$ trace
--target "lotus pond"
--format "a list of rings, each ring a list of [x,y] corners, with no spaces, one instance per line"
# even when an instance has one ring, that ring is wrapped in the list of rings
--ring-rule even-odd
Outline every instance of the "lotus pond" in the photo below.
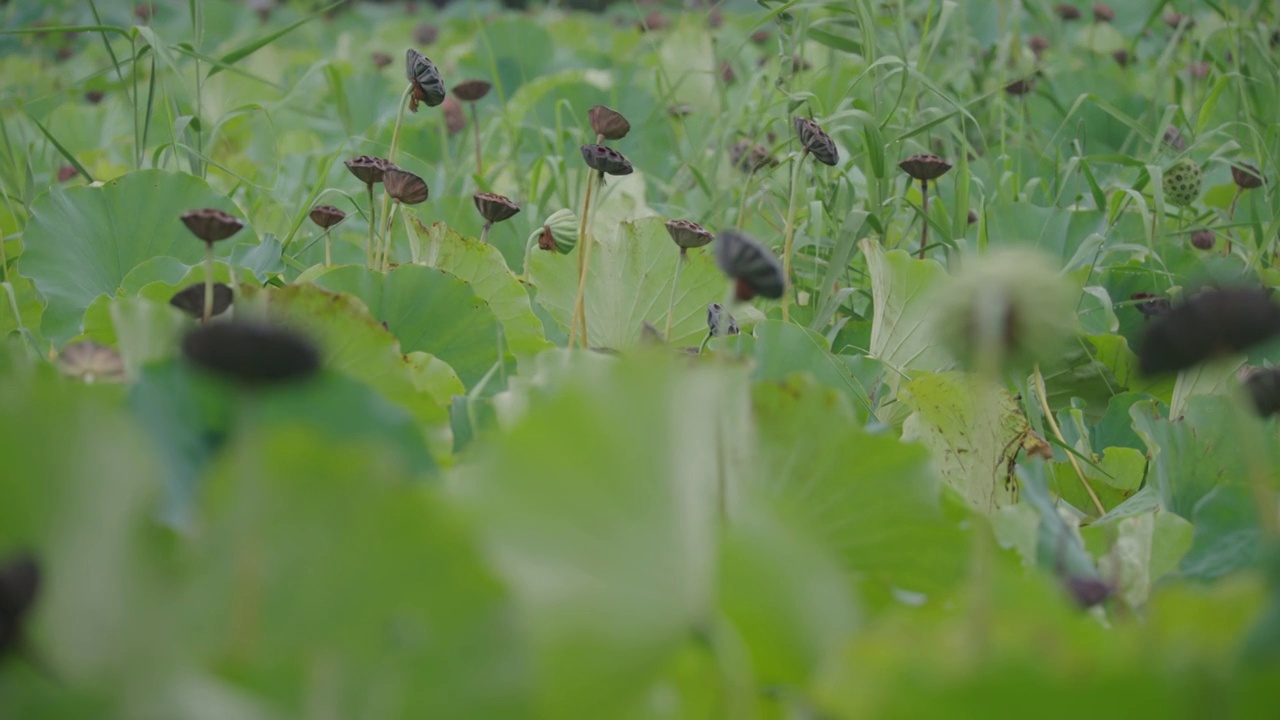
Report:
[[[1280,307],[1270,293],[1280,282],[1280,8],[1268,1],[824,0],[614,3],[594,13],[541,2],[9,1],[0,7],[0,718],[537,718],[1280,717]]]

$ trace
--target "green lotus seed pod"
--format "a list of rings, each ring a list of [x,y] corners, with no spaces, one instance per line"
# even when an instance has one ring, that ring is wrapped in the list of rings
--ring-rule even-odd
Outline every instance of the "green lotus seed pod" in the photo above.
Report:
[[[557,251],[562,254],[568,254],[577,246],[579,231],[579,221],[575,214],[567,209],[561,209],[549,216],[541,227],[535,229],[528,240],[529,244],[537,243],[540,249]]]
[[[1163,177],[1163,189],[1166,200],[1173,205],[1181,207],[1187,207],[1193,204],[1200,194],[1202,183],[1202,169],[1192,161],[1184,159],[1177,162],[1165,170]]]
[[[972,260],[941,289],[937,304],[936,327],[942,341],[962,365],[969,369],[995,371],[1030,368],[1034,363],[1060,358],[1064,344],[1072,335],[1076,320],[1075,309],[1077,293],[1072,283],[1061,276],[1050,259],[1040,252],[1025,250],[1000,250]]]

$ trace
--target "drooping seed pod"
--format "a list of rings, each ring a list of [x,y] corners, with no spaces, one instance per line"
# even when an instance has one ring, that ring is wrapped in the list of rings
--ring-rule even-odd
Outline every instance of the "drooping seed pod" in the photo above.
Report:
[[[392,63],[393,59],[389,54],[382,52],[373,52],[370,57],[372,62],[376,68],[381,69],[388,66]]]
[[[346,213],[336,207],[329,205],[317,205],[310,210],[309,219],[315,224],[323,229],[328,229],[343,221],[346,217]]]
[[[1231,172],[1234,183],[1242,190],[1255,189],[1261,187],[1265,182],[1263,176],[1256,166],[1251,164],[1243,163],[1233,164],[1231,168]]]
[[[1070,21],[1077,20],[1082,16],[1078,7],[1068,3],[1058,3],[1054,9],[1059,18],[1065,21]]]
[[[1178,152],[1183,152],[1186,148],[1186,142],[1181,132],[1177,127],[1171,125],[1167,127],[1162,135],[1162,142]]]
[[[588,167],[600,173],[619,176],[632,174],[633,170],[631,163],[620,153],[603,145],[593,144],[588,144],[581,147],[582,156]]]
[[[492,86],[489,82],[478,79],[470,79],[462,82],[454,86],[453,93],[460,101],[467,102],[475,102],[480,100],[488,94]]]
[[[1131,294],[1130,299],[1134,301],[1138,301],[1136,308],[1141,312],[1145,319],[1150,319],[1167,313],[1171,308],[1171,304],[1168,298],[1151,293],[1143,292],[1140,292]]]
[[[1092,11],[1095,22],[1103,23],[1104,22],[1112,22],[1115,18],[1115,14],[1114,10],[1104,3],[1096,2],[1092,6]]]
[[[244,225],[243,221],[223,211],[211,207],[184,212],[180,217],[185,226],[199,239],[210,244],[227,239],[241,230]]]
[[[1186,158],[1175,163],[1164,172],[1163,179],[1163,190],[1166,200],[1175,206],[1188,207],[1192,205],[1199,196],[1202,184],[1202,172],[1200,166]]]
[[[1133,58],[1131,53],[1126,49],[1121,48],[1112,53],[1113,60],[1122,68],[1128,67],[1132,62]]]
[[[774,254],[761,243],[742,232],[734,229],[724,229],[717,236],[715,247],[715,259],[722,272],[735,282],[735,295],[738,301],[747,301],[758,295],[770,299],[779,299],[785,290],[786,281],[782,266]]]
[[[1244,388],[1258,414],[1263,418],[1280,413],[1280,366],[1269,368],[1254,368],[1250,370],[1244,380]]]
[[[721,303],[710,303],[707,309],[707,322],[710,335],[714,337],[741,334],[735,318],[722,307]]]
[[[952,167],[950,163],[938,156],[930,154],[917,154],[909,157],[899,163],[899,167],[908,175],[914,179],[924,182],[930,182],[947,173]]]
[[[562,209],[555,212],[547,218],[542,227],[535,230],[529,239],[529,243],[536,241],[540,249],[548,251],[555,251],[561,254],[567,254],[572,251],[577,244],[579,233],[579,220],[571,210]]]
[[[32,556],[24,553],[5,558],[0,565],[0,660],[4,659],[9,652],[21,646],[25,632],[25,623],[39,595],[42,577],[38,561]]]
[[[1039,35],[1033,35],[1028,40],[1028,46],[1036,58],[1041,58],[1050,45],[1049,40],[1043,36]]]
[[[1280,334],[1280,307],[1265,288],[1231,287],[1207,289],[1176,305],[1147,325],[1138,350],[1139,370],[1147,376],[1181,371],[1223,354],[1238,353]]]
[[[498,223],[509,219],[520,212],[520,207],[507,197],[492,193],[478,192],[472,197],[479,214],[489,223]]]
[[[197,319],[202,319],[205,297],[205,286],[202,282],[187,286],[173,295],[170,300],[170,305]],[[220,282],[212,284],[213,298],[211,317],[220,315],[230,308],[233,303],[233,292],[230,286]]]
[[[666,221],[665,226],[672,239],[680,249],[682,256],[689,249],[705,246],[714,240],[714,235],[699,224],[687,220],[673,219]]]
[[[969,261],[939,287],[933,324],[943,344],[967,370],[1027,370],[1036,363],[1060,357],[1062,349],[1072,336],[1075,327],[1077,290],[1057,269],[1054,260],[1042,252],[1024,249],[1007,249],[992,252]]]
[[[434,63],[419,52],[411,48],[406,51],[406,76],[412,86],[412,93],[409,106],[411,111],[416,112],[420,102],[432,107],[440,105],[446,97],[446,90],[438,70]]]
[[[614,141],[622,139],[627,135],[630,129],[629,121],[620,113],[604,105],[597,105],[588,110],[588,118],[593,132],[607,140]]]
[[[1211,230],[1204,227],[1193,232],[1190,237],[1191,244],[1197,249],[1206,251],[1212,249],[1215,244],[1215,233]]]
[[[388,194],[395,200],[406,205],[416,205],[428,199],[429,189],[425,181],[419,175],[397,168],[393,168],[384,172],[383,179],[383,184]]]
[[[182,355],[187,362],[201,370],[251,386],[287,383],[305,379],[315,374],[320,368],[320,354],[311,340],[292,330],[276,325],[242,321],[207,323],[187,333],[182,340]]]
[[[449,136],[455,135],[463,131],[466,127],[467,119],[461,103],[456,97],[449,96],[442,102],[441,109],[444,117],[446,129]]]
[[[829,166],[834,166],[838,163],[839,157],[838,151],[834,142],[827,133],[820,128],[816,123],[804,117],[796,116],[793,120],[793,124],[802,146],[818,161]]]
[[[754,144],[744,139],[736,142],[729,148],[731,163],[744,173],[751,174],[767,168],[775,167],[778,162],[764,145]]]
[[[58,356],[57,367],[62,374],[87,382],[123,382],[126,378],[125,366],[122,358],[116,350],[88,340],[83,340],[70,343],[63,347]]]
[[[382,182],[385,171],[396,167],[392,162],[378,157],[363,155],[345,161],[345,165],[352,174],[359,180],[367,185],[372,185]]]

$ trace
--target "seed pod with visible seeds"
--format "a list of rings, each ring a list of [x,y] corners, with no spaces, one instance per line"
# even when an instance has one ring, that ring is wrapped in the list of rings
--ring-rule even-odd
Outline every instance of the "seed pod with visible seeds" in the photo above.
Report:
[[[1244,379],[1244,388],[1259,415],[1265,418],[1280,412],[1280,366],[1269,368],[1253,368]]]
[[[473,195],[473,200],[478,211],[487,223],[497,223],[509,219],[520,212],[520,207],[507,197],[492,193],[478,192]]]
[[[464,130],[466,126],[466,117],[460,101],[456,97],[448,96],[443,102],[441,108],[444,116],[447,133],[450,136],[456,135]]]
[[[588,117],[592,130],[599,136],[606,140],[616,141],[625,137],[630,129],[629,121],[620,113],[603,105],[596,105],[589,110]]]
[[[579,220],[571,210],[561,209],[549,216],[542,227],[535,230],[528,240],[530,244],[536,240],[540,249],[550,251],[554,250],[562,254],[567,254],[572,251],[577,244],[579,232]]]
[[[1232,164],[1231,172],[1234,183],[1242,190],[1253,189],[1261,187],[1264,183],[1264,179],[1257,167],[1248,163]]]
[[[1265,288],[1236,287],[1207,289],[1174,306],[1166,313],[1154,319],[1147,325],[1138,350],[1139,369],[1145,376],[1177,372],[1194,366],[1219,355],[1240,352],[1280,334],[1280,307]]]
[[[382,182],[385,171],[397,167],[386,159],[366,155],[347,160],[344,163],[350,172],[366,185],[371,185]]]
[[[1092,7],[1093,17],[1096,22],[1110,22],[1114,20],[1115,16],[1114,10],[1104,3],[1099,2],[1095,2]]]
[[[310,210],[309,217],[312,222],[323,229],[328,229],[336,225],[341,222],[346,218],[346,214],[338,208],[330,205],[317,205]]]
[[[710,335],[714,336],[737,335],[741,333],[735,318],[722,307],[721,303],[710,303],[707,310],[707,322]]]
[[[417,112],[419,102],[425,103],[429,107],[434,107],[440,105],[446,97],[445,87],[438,70],[434,63],[419,52],[411,48],[406,51],[406,76],[413,88],[409,107],[412,112]]]
[[[817,161],[829,166],[835,166],[839,159],[838,151],[833,140],[816,123],[803,117],[795,116],[793,120],[793,124],[802,145]]]
[[[951,164],[942,158],[931,154],[917,154],[909,157],[899,163],[899,167],[908,175],[914,179],[925,182],[930,182],[942,176],[952,168]]]
[[[1131,300],[1139,301],[1136,307],[1141,312],[1145,320],[1162,315],[1168,312],[1171,308],[1171,304],[1168,298],[1145,292],[1139,292],[1131,295]]]
[[[88,382],[104,381],[109,382],[122,382],[127,378],[123,360],[117,351],[92,341],[84,340],[70,343],[62,348],[57,358],[57,368],[64,374]],[[200,290],[203,291],[203,285],[199,285]]]
[[[24,553],[6,558],[0,564],[0,660],[22,644],[26,620],[32,609],[39,594],[42,576],[38,562],[34,557]]]
[[[705,246],[714,240],[714,236],[699,224],[686,220],[673,219],[666,221],[665,226],[672,239],[680,249],[682,256],[689,249]]]
[[[174,294],[170,300],[170,305],[197,319],[202,318],[205,294],[205,286],[203,282],[190,285]],[[211,316],[216,316],[225,312],[233,304],[233,292],[230,286],[223,283],[213,283],[213,300]]]
[[[429,188],[423,179],[415,174],[398,168],[393,168],[384,172],[383,183],[387,192],[394,200],[407,205],[416,205],[428,199],[429,193]]]
[[[938,289],[934,325],[942,342],[965,368],[972,370],[1005,370],[1026,369],[1039,362],[1061,357],[1061,350],[1073,334],[1076,321],[1076,289],[1057,270],[1053,260],[1039,250],[1010,249],[997,251],[972,259]]]
[[[758,295],[770,299],[779,299],[785,291],[786,281],[782,266],[774,254],[762,244],[741,231],[726,228],[718,234],[715,246],[715,257],[717,264],[724,274],[735,281],[735,298],[740,301],[747,301]]]
[[[1200,194],[1202,182],[1202,172],[1200,167],[1190,160],[1184,159],[1175,163],[1164,172],[1163,179],[1163,191],[1166,198],[1173,206],[1188,207],[1194,203]]]
[[[461,82],[453,87],[453,95],[463,102],[477,102],[488,94],[492,86],[489,82],[477,79],[472,79]]]
[[[588,144],[581,147],[582,156],[587,165],[592,169],[600,173],[619,176],[632,174],[633,170],[631,163],[620,153],[603,145]]]
[[[313,376],[320,368],[320,354],[310,339],[281,326],[242,321],[205,324],[187,333],[182,340],[182,354],[188,363],[207,372],[225,377],[249,386],[256,386],[293,382]]]
[[[1201,228],[1192,233],[1190,239],[1192,245],[1197,249],[1206,251],[1213,249],[1215,242],[1215,235],[1212,230],[1205,228]]]
[[[243,221],[223,211],[212,208],[205,208],[186,212],[180,216],[183,223],[196,237],[205,242],[211,244],[228,238],[240,231],[244,226]]]

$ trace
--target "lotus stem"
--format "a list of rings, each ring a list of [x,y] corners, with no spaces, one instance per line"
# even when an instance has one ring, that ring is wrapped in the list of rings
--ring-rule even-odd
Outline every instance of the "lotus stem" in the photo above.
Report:
[[[748,199],[750,194],[751,184],[755,177],[755,172],[748,174],[746,182],[742,188],[740,204],[737,216],[735,220],[736,224],[736,229],[741,230],[744,228]]]
[[[490,230],[493,225],[493,222],[485,222],[482,228],[482,232],[480,237],[480,241],[483,245],[488,242],[488,237]]]
[[[369,183],[367,186],[369,201],[369,235],[366,247],[367,264],[371,269],[373,268],[377,250],[375,243],[375,221],[374,202],[373,183]]]
[[[1056,438],[1065,448],[1069,447],[1056,420],[1053,415],[1047,397],[1047,392],[1040,365],[1036,364],[1034,368],[1033,381],[1046,421]],[[1067,451],[1066,453],[1068,460],[1092,502],[1100,517],[1106,514],[1106,510],[1086,478],[1073,452]]]
[[[792,287],[788,287],[782,298],[782,318],[784,322],[789,321],[789,308],[791,297],[791,290],[794,285],[791,278],[793,249],[795,226],[795,215],[800,167],[809,153],[805,149],[793,167],[790,194],[784,232],[784,250],[783,265],[785,282]]]
[[[478,120],[478,112],[475,102],[469,103],[473,130],[475,149],[477,175],[482,178],[484,174],[482,156],[482,150],[480,128]]]
[[[409,85],[402,94],[399,104],[390,147],[386,159],[394,165],[402,120],[409,96],[412,91],[412,85]],[[384,192],[381,210],[381,215],[386,218],[389,212],[390,198],[384,188]],[[382,255],[385,259],[389,254],[389,248],[383,246]],[[378,254],[378,247],[374,246],[372,258],[376,261]],[[384,246],[389,245],[389,238],[384,238],[383,242]],[[370,221],[371,235],[374,224],[372,217]],[[370,188],[371,207],[372,209],[372,184]],[[390,223],[388,223],[388,234],[390,231]]]
[[[329,228],[325,228],[323,232],[325,244],[325,264],[326,268],[332,266],[331,241],[329,233]]]
[[[674,307],[677,295],[678,284],[683,264],[685,263],[687,254],[685,248],[681,248],[674,273],[672,290],[670,296],[664,332],[664,338],[668,343],[671,342],[671,334],[673,319]]]
[[[588,228],[590,205],[595,178],[589,175],[587,189],[584,199],[583,210],[580,223],[578,244],[579,250],[579,285],[570,329],[569,348],[573,345],[580,327],[582,335],[582,347],[587,348],[587,323],[585,313],[585,293],[589,267],[589,258],[591,246]]]
[[[414,235],[410,220],[410,216],[406,213],[402,212],[400,214],[405,226],[406,238],[410,248],[411,264],[418,264],[420,259],[419,248],[419,243],[414,241]]]
[[[928,180],[921,180],[922,200],[922,225],[921,242],[918,259],[923,260],[925,257],[925,250],[927,245],[928,225],[927,217],[928,207]]]
[[[392,244],[394,218],[397,210],[400,206],[399,201],[392,204],[386,218],[386,229],[383,240],[383,249],[380,267],[383,272],[387,272],[389,269],[390,256]]]
[[[214,283],[213,279],[214,271],[214,256],[213,243],[206,241],[204,298],[202,318],[202,324],[209,322],[212,316],[213,302],[213,291]]]

